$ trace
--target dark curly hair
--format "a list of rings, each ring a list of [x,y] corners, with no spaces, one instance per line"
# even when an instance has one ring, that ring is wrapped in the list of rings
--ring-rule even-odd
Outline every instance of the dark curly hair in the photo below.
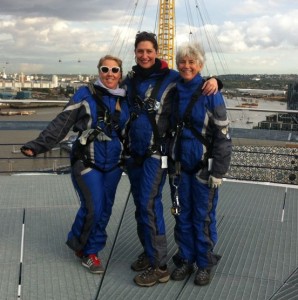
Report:
[[[144,41],[148,41],[152,42],[153,46],[156,51],[158,51],[158,45],[156,37],[156,34],[143,31],[144,32],[139,32],[136,34],[135,41],[135,45],[134,43],[135,49],[136,49],[139,43]]]

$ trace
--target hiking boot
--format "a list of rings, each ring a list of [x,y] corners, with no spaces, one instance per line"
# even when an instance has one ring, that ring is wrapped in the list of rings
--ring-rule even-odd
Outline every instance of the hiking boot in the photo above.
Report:
[[[169,280],[170,276],[170,275],[167,268],[166,267],[164,271],[160,268],[155,268],[149,267],[142,273],[135,276],[134,280],[137,285],[145,287],[149,287],[154,285],[159,282],[161,283],[165,283]]]
[[[183,280],[189,275],[194,272],[196,267],[195,266],[194,264],[190,264],[184,263],[182,266],[175,269],[174,270],[171,275],[171,279],[176,281],[180,281]]]
[[[99,274],[104,272],[104,269],[99,258],[98,258],[96,254],[89,254],[88,256],[84,256],[82,259],[82,265],[87,268],[88,268],[90,272],[95,274]]]
[[[131,264],[131,269],[137,272],[145,270],[150,266],[150,261],[147,255],[146,255],[144,251],[143,253],[139,255],[136,261]]]
[[[206,285],[210,283],[211,278],[210,274],[211,270],[207,269],[198,269],[198,270],[195,276],[194,283],[197,285],[201,286]]]

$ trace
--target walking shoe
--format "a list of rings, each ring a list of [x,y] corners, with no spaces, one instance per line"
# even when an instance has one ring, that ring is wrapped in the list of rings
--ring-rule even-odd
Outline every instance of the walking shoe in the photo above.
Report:
[[[136,261],[131,264],[131,269],[137,272],[145,270],[150,266],[150,261],[147,255],[146,255],[144,251],[143,253],[139,255]]]
[[[196,268],[194,264],[183,263],[182,266],[175,269],[174,270],[171,275],[171,279],[176,281],[180,281],[185,279],[188,275],[194,272]]]
[[[96,254],[89,254],[88,256],[84,256],[82,259],[82,265],[87,268],[88,268],[90,272],[95,274],[99,274],[104,272],[104,269],[99,258],[98,258]]]
[[[195,276],[194,283],[197,285],[201,286],[206,285],[210,283],[211,278],[210,274],[211,270],[207,269],[198,269],[198,270]]]
[[[163,269],[156,267],[158,268],[149,267],[142,273],[135,276],[134,280],[137,285],[145,287],[149,287],[154,285],[159,282],[164,283],[168,282],[170,275],[167,268],[164,269],[166,270],[161,270]]]

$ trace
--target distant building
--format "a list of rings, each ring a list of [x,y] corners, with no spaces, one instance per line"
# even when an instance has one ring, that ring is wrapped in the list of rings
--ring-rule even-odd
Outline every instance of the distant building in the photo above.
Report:
[[[298,113],[296,114],[276,113],[278,114],[274,114],[267,116],[266,117],[266,121],[262,121],[258,123],[258,128],[260,129],[277,130],[288,131],[292,131],[297,132],[298,130],[298,122],[297,124],[298,117]]]
[[[298,83],[296,82],[297,83],[292,83],[288,84],[288,91],[287,104],[287,108],[290,110],[298,110]]]
[[[298,131],[298,83],[291,83],[289,84],[288,84],[287,107],[288,110],[297,110],[297,113],[292,114],[284,113],[279,113],[267,116],[265,121],[259,122],[258,124],[258,128],[260,129],[277,130],[294,131]]]
[[[57,75],[53,75],[52,78],[52,86],[56,88],[57,86],[58,88],[58,76]]]

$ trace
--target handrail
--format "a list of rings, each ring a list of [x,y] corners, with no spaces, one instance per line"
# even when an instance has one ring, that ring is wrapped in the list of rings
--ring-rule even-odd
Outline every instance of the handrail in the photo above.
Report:
[[[5,147],[12,146],[11,152],[7,153],[7,157],[3,155],[3,151],[1,151],[2,155],[0,158],[0,174],[30,173],[53,173],[57,174],[68,173],[70,172],[70,160],[69,155],[65,155],[65,150],[61,147],[56,147],[49,151],[43,154],[38,155],[34,157],[27,157],[22,155],[20,150],[15,150],[15,146],[23,145],[23,143],[0,143],[0,147]],[[56,151],[60,151],[60,154],[55,154]],[[8,163],[5,165],[6,161]]]
[[[251,111],[268,112],[281,113],[298,114],[298,110],[290,110],[272,109],[257,108],[247,107],[226,107],[227,110],[242,111]]]
[[[67,103],[70,101],[68,100],[49,100],[31,99],[0,99],[0,103],[4,103],[21,104],[38,103],[42,104],[43,103],[59,103],[64,104],[62,103]]]
[[[231,166],[226,178],[245,179],[261,180],[269,181],[266,176],[272,178],[272,182],[298,184],[298,156],[297,152],[298,147],[297,120],[298,110],[278,109],[270,108],[270,109],[255,107],[232,107],[228,106],[226,110],[242,112],[241,116],[238,112],[231,113],[231,125],[230,130],[233,142],[233,150]],[[63,149],[63,144],[58,145],[57,149],[61,152],[56,154],[49,152],[32,158],[23,156],[17,148],[24,143],[0,143],[1,150],[0,165],[0,174],[6,174],[30,172],[59,173],[61,168],[63,173],[70,170],[70,163],[69,156],[66,156],[67,150]],[[274,125],[275,118],[269,117],[268,121],[258,121],[259,118],[269,114],[258,114],[259,117],[253,120],[259,126],[251,128],[253,125],[252,118],[249,122],[242,121],[249,117],[243,111],[270,113],[277,113],[282,115],[276,117],[279,125],[279,119],[286,120],[282,114],[296,115],[288,119],[292,122],[283,124],[292,124],[287,127],[281,127],[271,126],[270,121]],[[1,100],[0,98],[0,102],[27,103],[31,102],[56,103],[65,103],[69,101],[61,100],[47,100],[27,99]],[[11,153],[1,151],[4,147],[8,147],[13,146]],[[31,161],[30,164],[32,170],[28,171],[28,165],[25,160]],[[277,153],[275,149],[284,147],[285,150]],[[7,123],[15,124],[15,121],[5,121],[3,127]],[[26,165],[27,169],[20,167],[20,165]],[[238,128],[239,122],[242,126]],[[16,127],[11,126],[14,131]],[[259,148],[265,146],[263,150]],[[269,143],[273,141],[277,143]],[[67,145],[71,146],[71,142]],[[43,168],[46,164],[47,168]]]

